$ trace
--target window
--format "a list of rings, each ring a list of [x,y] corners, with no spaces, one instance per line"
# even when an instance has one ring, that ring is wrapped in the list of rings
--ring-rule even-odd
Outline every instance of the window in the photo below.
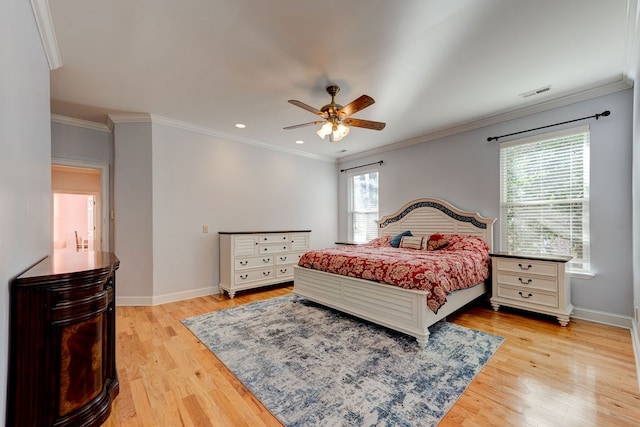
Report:
[[[500,150],[501,190],[501,248],[506,251],[544,255],[569,255],[574,257],[569,264],[570,270],[588,272],[589,264],[589,127],[581,127],[544,135],[503,143]]]
[[[355,242],[367,242],[377,237],[377,223],[374,221],[378,220],[378,171],[371,171],[360,174],[349,175],[349,239]]]

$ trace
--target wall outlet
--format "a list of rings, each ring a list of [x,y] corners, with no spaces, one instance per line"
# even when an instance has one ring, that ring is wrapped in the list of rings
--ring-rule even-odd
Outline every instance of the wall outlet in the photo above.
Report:
[[[209,232],[208,225],[203,225],[202,227],[202,231],[203,233],[207,233]]]

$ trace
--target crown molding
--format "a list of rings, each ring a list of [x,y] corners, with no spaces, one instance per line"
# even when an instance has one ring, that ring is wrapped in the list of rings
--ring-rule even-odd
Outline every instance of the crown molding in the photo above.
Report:
[[[179,120],[152,114],[137,114],[112,114],[108,115],[108,126],[112,129],[114,124],[125,123],[150,123],[163,125],[175,128],[205,135],[247,144],[267,149],[328,162],[335,163],[335,158],[323,156],[297,150],[280,147],[247,138],[240,138],[236,136],[223,133],[214,130],[210,128]]]
[[[627,32],[625,42],[625,63],[624,74],[629,80],[634,81],[637,77],[637,64],[640,59],[638,56],[640,49],[640,0],[629,0],[627,7]]]
[[[599,97],[628,89],[633,87],[633,81],[626,76],[621,76],[618,80],[597,86],[588,88],[581,91],[564,95],[559,97],[522,108],[498,113],[478,120],[462,123],[454,126],[441,129],[419,137],[398,142],[337,159],[337,165],[350,161],[422,143],[431,141],[453,135],[520,118]]]
[[[48,0],[31,0],[30,2],[43,46],[50,70],[54,70],[62,66],[62,60],[56,38]]]
[[[66,116],[63,115],[51,114],[51,122],[54,122],[83,128],[105,132],[111,132],[111,129],[107,125],[100,123],[79,119]]]

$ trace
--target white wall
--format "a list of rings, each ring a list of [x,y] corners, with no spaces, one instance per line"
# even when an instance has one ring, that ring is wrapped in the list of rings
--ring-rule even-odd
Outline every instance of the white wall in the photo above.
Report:
[[[7,388],[9,309],[9,282],[22,272],[48,254],[51,240],[50,219],[50,144],[49,69],[29,1],[2,1],[0,5],[0,109],[0,365],[0,425],[5,425]]]
[[[576,307],[627,316],[632,315],[631,198],[632,109],[632,89],[471,131],[342,163],[341,168],[383,160],[384,164],[380,168],[380,215],[389,214],[413,198],[429,196],[440,197],[463,209],[477,211],[486,216],[499,218],[499,142],[488,143],[487,138],[588,116],[608,110],[612,113],[610,117],[576,123],[519,136],[526,136],[589,123],[591,127],[591,248],[592,268],[597,275],[590,280],[572,278],[572,300]],[[346,174],[340,174],[339,211],[340,238],[347,238]],[[494,240],[500,250],[499,224],[496,224]]]
[[[313,247],[331,246],[337,237],[336,164],[293,155],[160,124],[129,124],[115,124],[116,253],[122,262],[117,278],[119,303],[157,303],[218,292],[219,274],[219,231],[241,231],[311,229],[311,243]],[[152,131],[124,138],[122,128],[150,127]],[[209,233],[202,233],[203,224],[209,227]],[[135,269],[142,278],[127,269]]]

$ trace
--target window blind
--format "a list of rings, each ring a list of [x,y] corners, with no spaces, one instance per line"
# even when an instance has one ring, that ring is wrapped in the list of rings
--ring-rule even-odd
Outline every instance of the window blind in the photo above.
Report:
[[[364,173],[350,176],[350,232],[351,234],[350,239],[356,242],[368,242],[377,236],[377,223],[375,222],[378,218],[378,171]]]
[[[500,148],[501,188],[501,238],[502,248],[512,252],[546,255],[572,255],[571,267],[575,270],[588,270],[589,260],[589,127],[581,127],[505,143]]]

